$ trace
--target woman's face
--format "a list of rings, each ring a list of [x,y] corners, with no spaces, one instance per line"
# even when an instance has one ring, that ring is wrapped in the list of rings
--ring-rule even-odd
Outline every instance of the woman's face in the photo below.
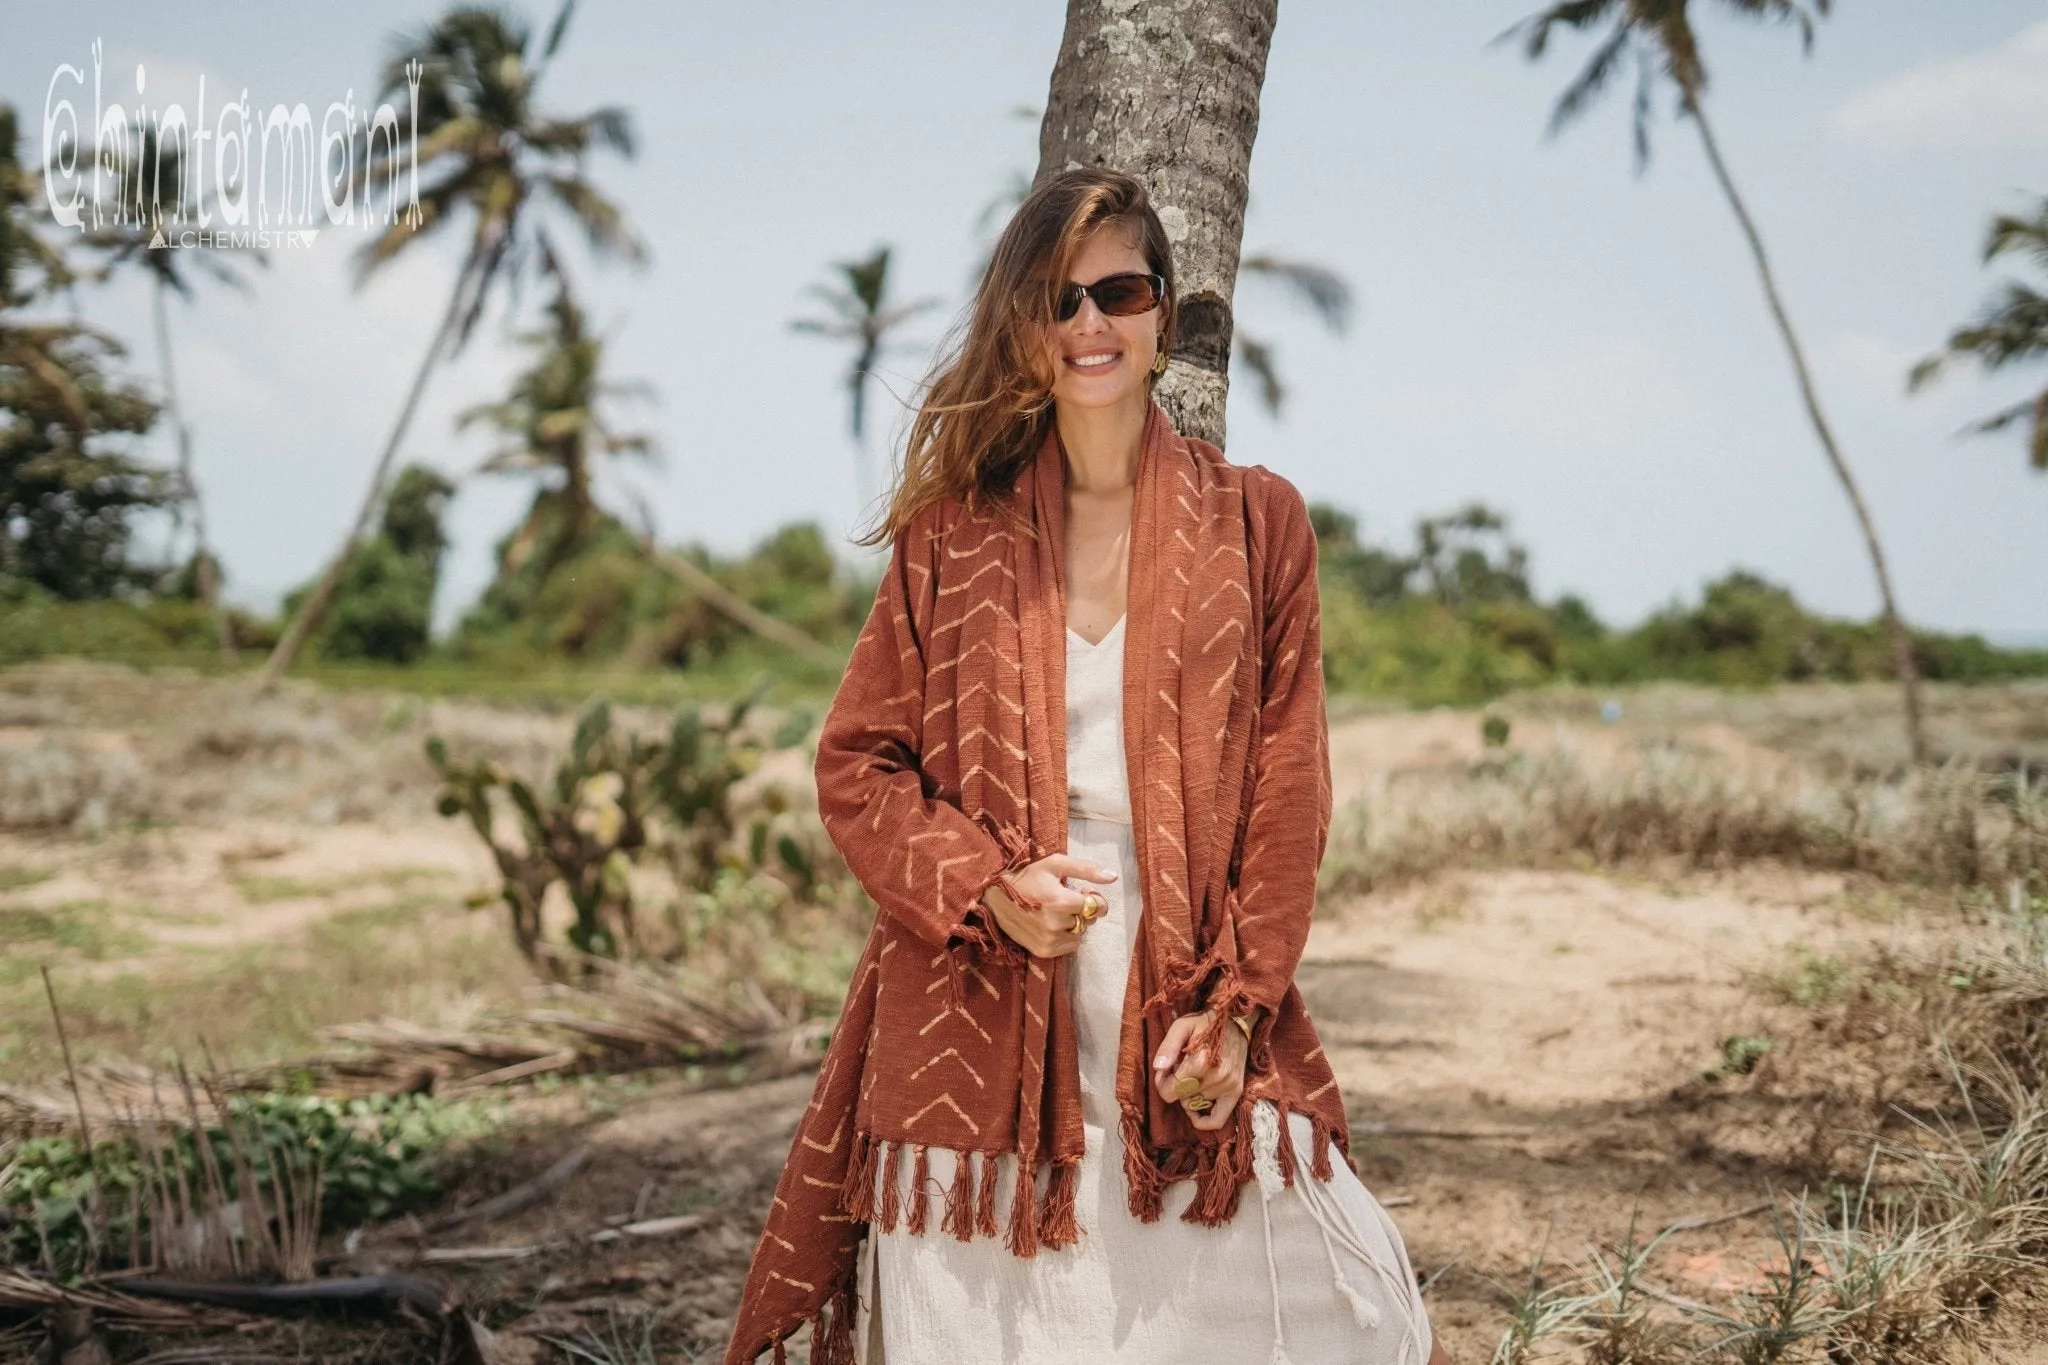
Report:
[[[1051,324],[1046,341],[1046,357],[1054,377],[1053,394],[1057,404],[1089,408],[1113,407],[1145,393],[1163,321],[1161,306],[1129,317],[1103,315],[1092,297],[1084,297],[1072,318]],[[1117,273],[1149,273],[1152,267],[1134,243],[1132,231],[1111,222],[1084,238],[1069,279],[1085,285]]]

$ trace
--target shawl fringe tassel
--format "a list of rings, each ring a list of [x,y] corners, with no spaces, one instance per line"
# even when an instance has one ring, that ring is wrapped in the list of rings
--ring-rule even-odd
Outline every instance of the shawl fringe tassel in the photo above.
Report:
[[[788,1365],[788,1344],[806,1324],[810,1329],[810,1365],[855,1365],[854,1338],[857,1309],[857,1285],[850,1275],[817,1311],[799,1322],[789,1331],[772,1342],[772,1365]]]

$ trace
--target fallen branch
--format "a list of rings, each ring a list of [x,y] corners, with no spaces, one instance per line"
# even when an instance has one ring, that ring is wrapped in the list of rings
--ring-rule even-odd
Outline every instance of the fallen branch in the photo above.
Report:
[[[440,1287],[418,1277],[389,1274],[313,1281],[287,1285],[249,1285],[140,1278],[126,1281],[126,1292],[134,1295],[267,1314],[306,1311],[373,1311],[386,1314],[407,1306],[439,1321],[457,1311]]]
[[[175,1304],[147,1301],[101,1283],[90,1282],[75,1286],[59,1286],[43,1278],[17,1271],[0,1270],[0,1308],[48,1309],[69,1303],[85,1306],[102,1315],[141,1324],[172,1325],[205,1325],[223,1320]]]
[[[1424,1138],[1448,1140],[1513,1140],[1535,1136],[1535,1129],[1460,1130],[1405,1126],[1380,1123],[1353,1125],[1352,1132],[1398,1138]]]
[[[526,1260],[545,1252],[577,1245],[604,1245],[630,1238],[648,1239],[675,1235],[695,1230],[704,1224],[704,1215],[694,1214],[629,1223],[615,1228],[605,1228],[577,1237],[546,1242],[506,1246],[477,1246],[422,1249],[415,1258],[425,1264],[483,1263]]]
[[[443,1232],[463,1227],[482,1226],[515,1215],[558,1193],[591,1156],[591,1147],[579,1143],[538,1177],[468,1209],[446,1215],[427,1226],[427,1232]]]
[[[1664,1227],[1658,1235],[1658,1239],[1680,1232],[1694,1231],[1740,1220],[1769,1210],[1774,1207],[1773,1201],[1763,1201],[1738,1210],[1716,1215],[1705,1215],[1677,1220]]]

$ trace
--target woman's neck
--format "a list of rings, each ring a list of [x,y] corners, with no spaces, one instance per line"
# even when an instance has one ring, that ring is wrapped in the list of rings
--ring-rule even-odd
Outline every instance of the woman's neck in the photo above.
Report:
[[[1058,431],[1067,456],[1067,482],[1070,493],[1107,493],[1127,487],[1135,481],[1145,422],[1150,409],[1150,392],[1140,391],[1133,401],[1102,408],[1082,408],[1064,404],[1055,411]]]

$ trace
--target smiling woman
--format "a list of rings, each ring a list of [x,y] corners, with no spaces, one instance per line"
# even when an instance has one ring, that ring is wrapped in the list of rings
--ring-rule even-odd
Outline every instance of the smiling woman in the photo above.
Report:
[[[1349,1166],[1345,1106],[1293,976],[1306,939],[1332,807],[1314,536],[1300,492],[1264,467],[1231,465],[1213,444],[1180,436],[1152,394],[1176,316],[1169,242],[1140,182],[1116,171],[1084,168],[1051,178],[1021,205],[992,258],[957,357],[941,366],[916,421],[887,526],[892,559],[817,742],[820,817],[879,911],[758,1246],[725,1360],[744,1365],[809,1325],[815,1364],[1214,1360],[1443,1365],[1398,1229]]]

